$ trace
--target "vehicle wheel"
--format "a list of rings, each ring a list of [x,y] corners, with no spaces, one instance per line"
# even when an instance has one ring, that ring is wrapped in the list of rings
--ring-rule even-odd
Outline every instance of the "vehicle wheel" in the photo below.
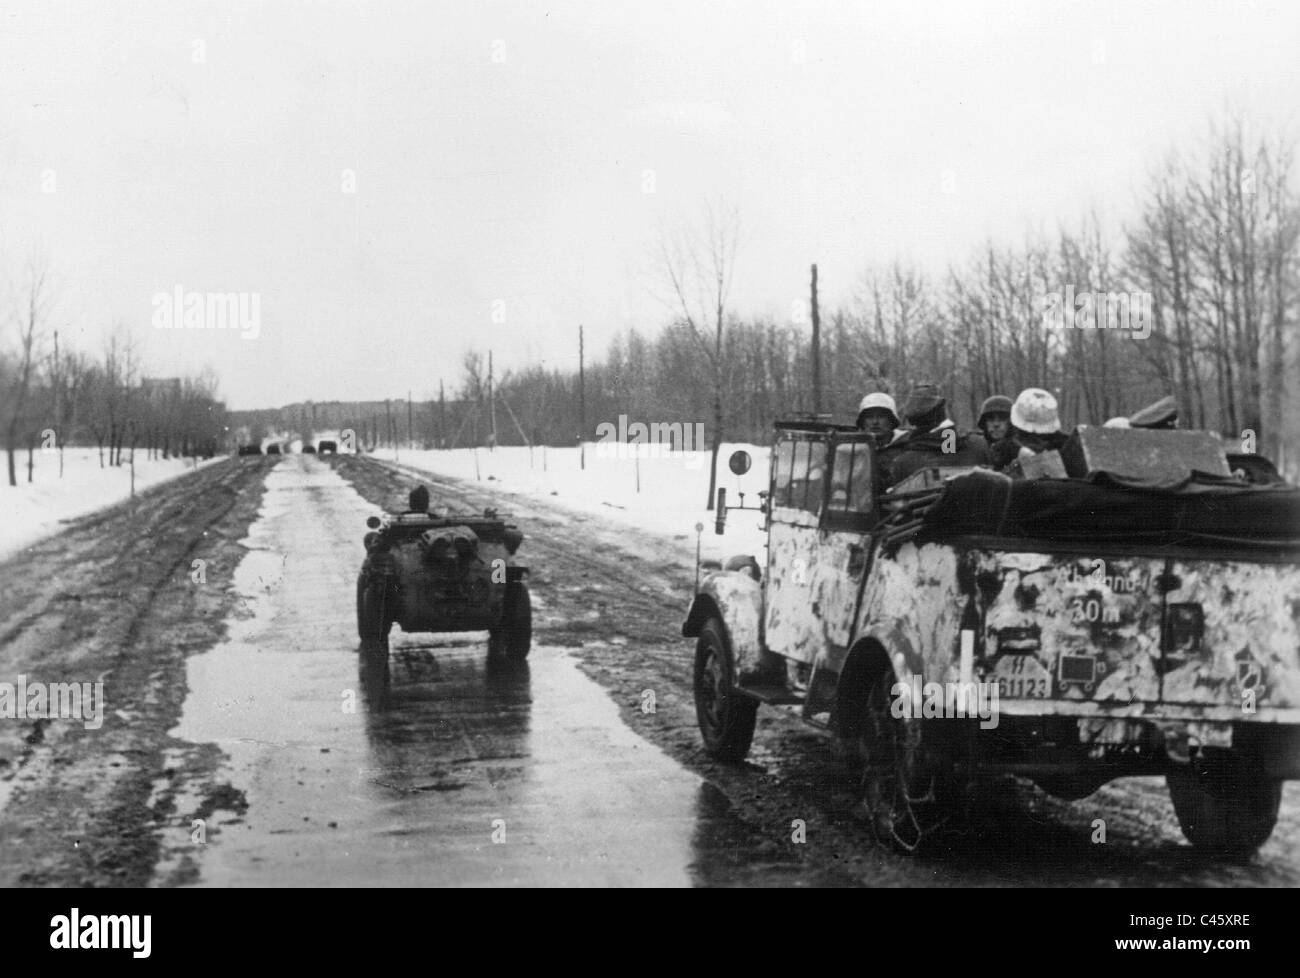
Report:
[[[721,621],[712,617],[702,628],[697,643],[694,670],[694,695],[698,722],[707,752],[718,760],[741,761],[748,754],[756,724],[758,701],[736,691],[734,685],[735,665],[732,651]]]
[[[1183,833],[1193,846],[1224,855],[1240,857],[1250,855],[1264,843],[1272,833],[1279,811],[1282,787],[1281,780],[1263,778],[1239,758],[1229,756],[1221,763],[1204,770],[1177,770],[1167,773],[1166,780],[1171,799]]]
[[[392,620],[388,613],[384,590],[368,587],[359,582],[358,589],[358,628],[361,640],[360,654],[377,658],[382,657],[386,658],[388,653],[388,638],[392,624]]]
[[[935,759],[922,749],[923,719],[893,717],[891,690],[896,680],[891,672],[881,671],[869,683],[860,718],[852,727],[844,752],[856,776],[860,807],[879,843],[914,853],[926,836],[944,824],[953,813],[960,795],[953,778],[942,776]]]
[[[526,585],[521,581],[508,584],[505,593],[500,624],[490,632],[489,654],[503,654],[508,660],[523,661],[530,652],[532,627],[530,594]]]

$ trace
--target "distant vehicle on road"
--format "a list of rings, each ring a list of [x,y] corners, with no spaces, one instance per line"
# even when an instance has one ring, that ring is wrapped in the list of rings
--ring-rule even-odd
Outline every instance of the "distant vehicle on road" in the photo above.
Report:
[[[307,454],[315,454],[317,450],[315,446],[309,443],[305,443],[302,448],[302,453]]]
[[[531,602],[525,579],[528,569],[513,559],[524,533],[489,509],[479,514],[438,516],[420,512],[369,518],[364,542],[367,551],[357,581],[357,619],[362,655],[374,661],[387,659],[389,631],[395,622],[406,632],[452,632],[488,630],[490,654],[521,662],[528,655],[531,643]]]
[[[337,443],[333,440],[321,440],[318,444],[318,451],[320,454],[333,453],[337,453]]]
[[[271,455],[278,455],[282,453],[281,445],[274,443],[266,447],[266,454]]]
[[[262,448],[259,444],[238,445],[238,455],[242,456],[255,455],[263,455]]]

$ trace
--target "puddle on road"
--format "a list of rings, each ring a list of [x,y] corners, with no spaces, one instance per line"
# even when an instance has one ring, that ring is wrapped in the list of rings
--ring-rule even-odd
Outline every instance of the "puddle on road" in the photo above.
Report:
[[[190,851],[206,885],[687,885],[713,875],[700,869],[713,852],[731,859],[732,818],[710,787],[621,723],[615,703],[559,649],[536,645],[525,667],[488,660],[483,635],[394,635],[387,670],[360,671],[353,605],[365,518],[375,511],[345,481],[315,459],[289,458],[268,475],[265,504],[244,543],[251,548],[231,582],[246,600],[249,617],[232,623],[227,642],[188,661],[189,692],[175,736],[195,743],[216,742],[229,759],[220,777],[248,799],[245,814],[216,811],[208,824],[206,845],[191,847],[188,831],[164,837],[171,862]],[[179,797],[194,798],[192,787],[182,786]]]

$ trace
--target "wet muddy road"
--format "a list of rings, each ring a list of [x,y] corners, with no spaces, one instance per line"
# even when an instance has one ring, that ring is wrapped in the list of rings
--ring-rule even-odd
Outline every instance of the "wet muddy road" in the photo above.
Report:
[[[93,731],[73,721],[0,721],[0,885],[1020,885],[1298,885],[1300,879],[1300,786],[1289,784],[1274,838],[1246,865],[1204,859],[1184,844],[1160,779],[1120,781],[1077,803],[1055,802],[1025,785],[1008,784],[977,822],[955,826],[922,858],[881,851],[854,816],[852,797],[826,739],[780,711],[763,708],[749,764],[716,765],[699,748],[689,682],[692,648],[678,630],[693,578],[693,540],[654,538],[600,519],[495,491],[491,483],[459,484],[422,476],[438,501],[507,507],[527,535],[520,555],[532,568],[535,643],[526,667],[488,660],[484,635],[394,635],[387,671],[360,668],[353,602],[366,515],[401,507],[414,476],[400,467],[349,457],[292,457],[223,462],[87,521],[0,567],[0,675],[105,682],[104,725]],[[1105,823],[1106,843],[1094,844],[1096,819]]]

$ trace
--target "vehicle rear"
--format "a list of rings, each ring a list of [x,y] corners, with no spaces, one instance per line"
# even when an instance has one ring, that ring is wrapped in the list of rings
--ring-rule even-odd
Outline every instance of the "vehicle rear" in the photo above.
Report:
[[[1080,798],[1115,777],[1164,773],[1185,834],[1196,843],[1220,850],[1249,851],[1266,839],[1276,819],[1282,779],[1300,778],[1300,491],[1293,488],[1248,486],[1206,477],[1169,490],[1074,479],[1010,484],[989,473],[976,473],[947,487],[911,543],[922,547],[939,540],[956,554],[957,600],[970,654],[970,679],[989,683],[997,695],[998,724],[977,736],[972,757],[978,768],[1030,777],[1048,791]]]
[[[990,679],[997,681],[1004,714],[1033,714],[1047,707],[1056,715],[1177,719],[1213,723],[1300,723],[1300,565],[1287,560],[1221,559],[1192,554],[1144,554],[1073,555],[975,548],[967,552],[983,624],[980,651]]]

